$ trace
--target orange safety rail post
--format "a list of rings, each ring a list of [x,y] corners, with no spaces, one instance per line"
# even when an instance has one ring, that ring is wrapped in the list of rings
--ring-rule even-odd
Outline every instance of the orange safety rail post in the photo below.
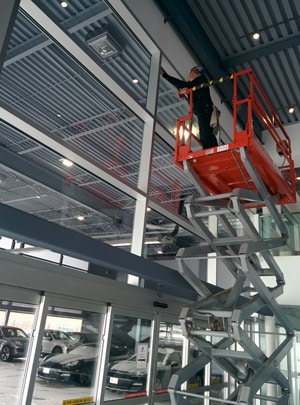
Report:
[[[234,74],[234,91],[233,100],[234,122],[234,142],[237,144],[247,144],[247,148],[258,170],[263,178],[263,180],[271,194],[279,194],[278,204],[287,204],[296,202],[296,175],[294,167],[294,162],[292,158],[291,143],[290,139],[277,114],[270,103],[251,68]],[[253,113],[265,129],[266,131],[265,139],[273,142],[274,150],[283,158],[284,163],[276,166],[270,157],[258,142],[257,138],[253,130]],[[244,130],[237,131],[238,113],[239,109],[243,103],[247,103],[247,124]],[[247,81],[247,78],[249,83],[249,96],[243,99],[238,99],[238,85],[239,80]],[[264,160],[258,158],[262,150],[264,151]]]
[[[182,168],[183,166],[181,161],[186,160],[186,156],[189,156],[192,150],[192,139],[199,144],[199,148],[201,146],[200,142],[192,132],[193,112],[193,94],[194,88],[187,89],[189,88],[178,91],[179,97],[184,98],[187,94],[189,102],[189,110],[187,116],[179,117],[177,121],[176,128],[176,139],[174,161],[175,163]]]
[[[258,192],[255,183],[248,172],[241,156],[241,148],[245,149],[250,160],[256,171],[264,183],[269,193],[273,196],[277,204],[290,204],[296,202],[296,174],[294,168],[294,164],[291,154],[291,143],[288,135],[251,69],[247,69],[233,74],[228,78],[233,79],[233,142],[202,150],[200,141],[192,134],[193,100],[193,92],[198,88],[184,89],[178,95],[189,95],[189,110],[188,115],[177,120],[176,143],[174,161],[179,167],[183,168],[183,161],[189,161],[192,168],[210,194],[221,194],[230,192],[237,187]],[[268,141],[273,142],[274,151],[278,153],[285,162],[277,166],[254,132],[253,123],[254,116],[266,130]],[[242,128],[238,114],[242,109],[246,109],[246,120]],[[245,98],[239,98],[239,84],[244,89],[248,87],[249,91]]]

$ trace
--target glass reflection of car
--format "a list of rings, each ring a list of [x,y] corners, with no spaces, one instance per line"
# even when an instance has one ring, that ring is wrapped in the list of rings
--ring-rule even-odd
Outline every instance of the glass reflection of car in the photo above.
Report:
[[[95,365],[97,360],[98,346],[96,343],[92,343],[79,346],[67,354],[60,354],[53,356],[46,356],[41,362],[38,368],[38,377],[49,380],[64,382],[72,382],[84,386],[90,385],[91,383]]]
[[[6,361],[10,361],[14,358],[17,358],[26,356],[27,346],[28,346],[29,338],[27,334],[21,329],[17,327],[4,326],[0,326],[0,356],[1,360]]]
[[[65,332],[58,330],[45,329],[42,342],[42,355],[50,354],[57,355],[55,354],[67,353],[82,344],[79,341],[74,339],[69,335]]]
[[[111,363],[108,370],[107,375],[106,385],[108,389],[119,391],[134,392],[143,391],[146,389],[147,375],[147,367],[140,369],[137,366],[137,358],[135,354],[128,359],[118,362]],[[173,374],[181,368],[182,359],[180,351],[173,348],[158,348],[157,361],[156,384],[155,389],[159,389],[167,387],[172,374]]]
[[[98,334],[97,333],[85,332],[77,332],[73,331],[75,332],[68,332],[68,335],[72,338],[80,342],[81,343],[92,343],[97,342],[98,338]]]

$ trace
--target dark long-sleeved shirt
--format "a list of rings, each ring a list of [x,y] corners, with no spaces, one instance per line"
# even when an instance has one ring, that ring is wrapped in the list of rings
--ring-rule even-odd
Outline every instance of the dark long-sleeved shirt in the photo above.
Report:
[[[197,112],[204,108],[208,105],[213,105],[212,100],[210,95],[210,91],[208,85],[198,89],[194,91],[193,96],[194,113],[197,114]],[[203,83],[207,83],[207,78],[203,75],[198,76],[197,78],[192,81],[184,81],[169,75],[164,71],[163,76],[168,82],[172,84],[179,89],[186,88],[190,88],[201,85]]]

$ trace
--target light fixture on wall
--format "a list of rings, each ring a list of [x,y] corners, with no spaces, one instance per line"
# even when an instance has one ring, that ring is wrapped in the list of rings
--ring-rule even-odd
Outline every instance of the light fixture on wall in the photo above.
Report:
[[[117,43],[116,42],[108,32],[105,32],[87,40],[87,44],[93,48],[103,59],[107,59],[114,56],[118,55],[120,53],[120,49]]]

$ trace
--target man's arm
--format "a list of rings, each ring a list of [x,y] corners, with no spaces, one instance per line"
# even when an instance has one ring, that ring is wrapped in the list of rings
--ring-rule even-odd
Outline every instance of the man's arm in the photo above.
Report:
[[[188,87],[192,87],[190,85],[191,82],[189,82],[181,80],[169,75],[164,71],[162,71],[161,76],[165,79],[170,83],[179,89],[180,89]]]

